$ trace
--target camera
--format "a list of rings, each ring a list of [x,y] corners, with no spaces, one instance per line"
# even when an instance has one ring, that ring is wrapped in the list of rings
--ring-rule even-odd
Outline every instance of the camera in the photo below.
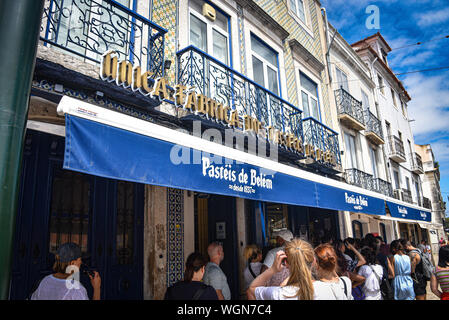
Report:
[[[86,264],[83,263],[81,266],[80,270],[83,274],[93,277],[95,275],[94,271],[96,270],[92,268],[91,268]]]

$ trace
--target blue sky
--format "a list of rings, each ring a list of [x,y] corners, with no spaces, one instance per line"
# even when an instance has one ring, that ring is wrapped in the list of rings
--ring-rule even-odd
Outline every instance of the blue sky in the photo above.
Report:
[[[434,41],[415,46],[394,50],[395,48],[443,37],[449,34],[449,0],[385,0],[379,1],[357,0],[321,0],[322,6],[326,8],[330,22],[350,44],[362,39],[379,31],[393,50],[388,54],[389,63],[395,73],[402,73],[425,69],[444,67],[449,67],[449,39]],[[444,200],[448,203],[449,189],[449,69],[407,74],[398,77],[403,83],[412,99],[408,105],[409,118],[414,120],[411,124],[416,144],[431,144],[435,156],[440,165],[441,179],[440,183]],[[366,8],[371,5],[379,7],[380,19],[380,29],[367,29],[365,22],[371,13],[366,13]]]

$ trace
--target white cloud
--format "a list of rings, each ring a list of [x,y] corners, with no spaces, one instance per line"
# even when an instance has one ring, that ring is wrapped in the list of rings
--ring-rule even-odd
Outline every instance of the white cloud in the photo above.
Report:
[[[449,83],[448,79],[449,71],[440,75],[430,76],[425,76],[424,73],[416,74],[412,74],[406,77],[403,81],[412,99],[408,105],[409,118],[416,120],[410,124],[415,135],[429,134],[441,132],[449,133]]]
[[[417,20],[417,24],[421,27],[427,27],[435,24],[439,24],[448,20],[449,20],[449,8],[439,10],[431,11],[425,13],[419,14],[416,15]]]

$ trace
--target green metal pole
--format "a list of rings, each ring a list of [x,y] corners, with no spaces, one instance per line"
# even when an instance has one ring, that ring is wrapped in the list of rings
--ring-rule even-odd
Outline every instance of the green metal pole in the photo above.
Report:
[[[0,0],[0,42],[2,46],[0,50],[0,299],[5,300],[9,295],[12,258],[12,248],[15,224],[23,144],[28,110],[28,105],[36,54],[42,14],[43,10],[44,0]]]

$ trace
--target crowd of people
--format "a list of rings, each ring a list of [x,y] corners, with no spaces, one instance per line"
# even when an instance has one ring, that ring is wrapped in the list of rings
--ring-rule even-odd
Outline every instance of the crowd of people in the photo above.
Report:
[[[256,245],[248,245],[244,251],[244,258],[248,263],[243,275],[246,288],[246,299],[251,300],[414,300],[425,300],[428,280],[432,292],[442,300],[449,300],[449,245],[441,245],[439,251],[439,260],[436,266],[432,265],[430,247],[424,241],[418,245],[404,239],[395,240],[388,244],[380,237],[369,233],[362,239],[329,240],[315,247],[306,241],[297,238],[288,230],[281,230],[275,234],[277,247],[268,251],[263,260],[262,249]],[[192,253],[187,260],[184,279],[168,288],[164,299],[184,299],[203,300],[220,299],[229,300],[231,296],[226,276],[219,266],[224,257],[223,247],[218,243],[213,242],[208,247],[209,262],[198,253]]]
[[[424,241],[417,246],[406,239],[393,240],[390,244],[386,244],[381,237],[369,233],[362,239],[331,240],[314,247],[306,241],[294,237],[290,230],[281,230],[275,234],[277,247],[267,252],[264,259],[261,248],[256,245],[248,245],[244,251],[244,259],[248,263],[243,275],[246,288],[246,299],[252,300],[425,300],[428,280],[432,292],[442,300],[449,300],[449,245],[440,243],[438,264],[432,265],[430,247]],[[224,251],[220,242],[213,242],[208,247],[208,259],[198,252],[191,253],[186,260],[184,278],[166,289],[165,300],[231,300],[231,292],[227,278],[220,265],[224,258]],[[46,300],[89,299],[85,287],[73,278],[74,270],[79,271],[82,264],[80,247],[73,243],[65,243],[58,249],[54,266],[54,273],[42,279],[33,291],[30,300]],[[94,300],[100,299],[101,277],[96,271],[89,274]]]

